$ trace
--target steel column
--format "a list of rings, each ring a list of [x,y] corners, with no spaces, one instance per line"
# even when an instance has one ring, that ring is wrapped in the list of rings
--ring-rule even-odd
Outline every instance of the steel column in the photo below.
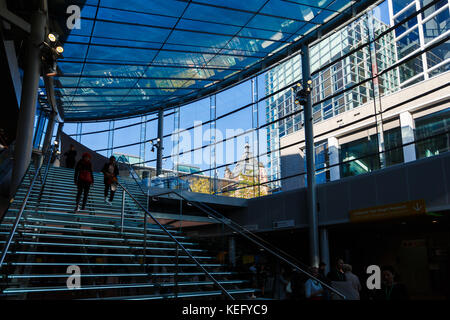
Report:
[[[38,11],[32,14],[31,25],[31,33],[28,42],[28,46],[26,62],[26,66],[24,72],[18,123],[17,124],[17,130],[15,150],[14,165],[11,184],[11,193],[15,192],[30,162],[32,150],[33,132],[35,117],[41,65],[40,53],[40,49],[39,45],[44,41],[45,35],[45,25],[46,21],[45,16],[42,12]]]
[[[164,118],[163,109],[158,110],[158,127],[157,156],[157,160],[156,175],[158,176],[162,173],[162,169],[163,145],[163,132]]]
[[[313,122],[312,107],[311,95],[308,95],[307,99],[307,103],[304,107],[305,125],[306,162],[307,170],[307,204],[309,227],[310,262],[314,266],[319,266],[319,244],[318,229],[317,206],[315,170],[314,147]],[[310,70],[309,47],[306,45],[302,45],[302,79],[304,89],[308,86],[307,82],[310,78]]]

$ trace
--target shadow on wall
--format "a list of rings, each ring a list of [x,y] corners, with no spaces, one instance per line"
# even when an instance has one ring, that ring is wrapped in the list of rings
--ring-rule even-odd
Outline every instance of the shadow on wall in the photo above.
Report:
[[[90,153],[91,157],[91,161],[93,166],[93,171],[100,172],[104,165],[108,160],[108,158],[90,149],[84,145],[78,142],[63,132],[61,132],[61,166],[65,168],[65,160],[64,153],[70,149],[70,145],[73,144],[77,152],[76,161],[80,160],[83,153],[86,152]],[[126,170],[128,169],[122,164],[118,163],[119,171]]]
[[[289,176],[306,172],[305,167],[305,161],[303,157],[299,154],[290,154],[288,155],[284,155],[280,157],[281,178],[285,178]],[[306,175],[301,175],[281,180],[281,187],[282,191],[286,191],[301,188],[306,186]]]

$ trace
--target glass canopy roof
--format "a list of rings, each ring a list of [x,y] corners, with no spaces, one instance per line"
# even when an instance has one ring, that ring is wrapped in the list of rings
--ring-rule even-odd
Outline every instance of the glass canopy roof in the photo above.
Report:
[[[365,7],[376,1],[319,0],[197,0],[193,1],[175,0],[87,0],[81,3],[81,28],[70,30],[65,27],[65,33],[62,37],[64,48],[64,58],[57,63],[61,73],[55,79],[55,94],[58,102],[63,109],[65,121],[80,121],[117,118],[150,112],[154,110],[183,104],[215,91],[249,76],[277,61],[276,57],[282,50],[300,41],[307,35],[350,10],[354,5],[364,3]],[[270,57],[272,62],[263,64]]]

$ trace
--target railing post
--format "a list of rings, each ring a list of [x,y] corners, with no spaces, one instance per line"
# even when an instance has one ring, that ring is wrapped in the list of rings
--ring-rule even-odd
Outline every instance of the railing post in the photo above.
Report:
[[[144,242],[143,255],[143,259],[144,269],[146,266],[146,256],[147,238],[147,228],[146,217],[145,212],[143,216],[144,228]]]
[[[123,233],[124,223],[125,204],[125,191],[122,187],[122,200],[121,217],[121,233]]]

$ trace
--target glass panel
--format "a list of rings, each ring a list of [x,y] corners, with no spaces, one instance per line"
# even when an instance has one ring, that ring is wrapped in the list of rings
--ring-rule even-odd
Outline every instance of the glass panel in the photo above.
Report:
[[[427,139],[426,140],[417,142],[416,145],[417,158],[423,158],[437,155],[450,150],[450,140],[448,132],[450,128],[450,107],[440,112],[431,115],[416,119],[415,124],[415,140]]]
[[[423,26],[425,43],[427,43],[448,31],[450,28],[450,14],[448,9],[445,9],[439,13],[425,22]]]
[[[384,131],[384,143],[386,152],[385,155],[386,166],[390,166],[396,164],[403,163],[404,160],[403,155],[402,140],[401,131],[401,127],[396,128]]]
[[[376,135],[372,135],[371,137],[360,139],[341,145],[340,154],[340,162],[346,161],[346,163],[341,164],[340,168],[341,176],[342,177],[352,176],[369,172],[380,168],[378,152],[378,140]],[[374,154],[376,155],[369,155]]]

